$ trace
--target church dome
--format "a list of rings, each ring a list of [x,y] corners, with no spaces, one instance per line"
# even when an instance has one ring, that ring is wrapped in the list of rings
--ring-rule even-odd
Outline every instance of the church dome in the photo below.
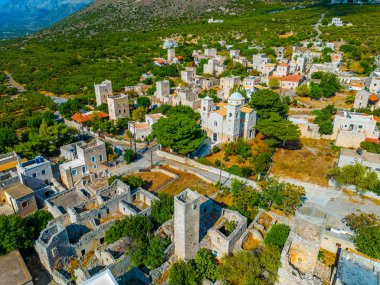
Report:
[[[237,92],[234,93],[228,98],[232,100],[243,101],[244,99],[244,98],[241,93]]]

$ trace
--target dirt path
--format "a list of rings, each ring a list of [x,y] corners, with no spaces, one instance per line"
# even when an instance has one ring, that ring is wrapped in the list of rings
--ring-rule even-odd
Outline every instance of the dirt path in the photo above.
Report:
[[[18,92],[21,93],[25,91],[25,89],[22,85],[15,81],[10,73],[6,72],[5,71],[7,83],[11,86],[17,88]]]

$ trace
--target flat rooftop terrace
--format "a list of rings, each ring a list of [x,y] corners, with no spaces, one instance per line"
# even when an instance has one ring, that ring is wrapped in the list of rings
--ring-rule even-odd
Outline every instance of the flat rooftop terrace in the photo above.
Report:
[[[0,285],[22,285],[32,281],[31,275],[28,270],[22,257],[18,250],[16,250],[4,256],[0,256]]]
[[[70,207],[75,206],[84,202],[85,200],[80,194],[75,191],[71,191],[73,192],[66,193],[50,200],[55,206],[59,208],[62,213],[67,213],[67,208]]]

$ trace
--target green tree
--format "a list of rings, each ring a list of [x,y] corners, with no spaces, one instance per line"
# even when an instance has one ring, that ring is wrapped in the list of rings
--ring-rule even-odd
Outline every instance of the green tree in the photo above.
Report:
[[[201,279],[207,279],[211,281],[215,282],[216,278],[216,260],[214,256],[210,250],[203,248],[198,251],[198,252],[195,258],[195,263],[197,272]]]
[[[5,152],[6,148],[8,147],[12,147],[16,144],[18,143],[18,138],[15,130],[7,127],[3,128],[0,128],[0,151],[1,153]]]
[[[123,177],[121,179],[122,181],[130,186],[131,186],[132,189],[135,189],[142,186],[144,182],[142,178],[140,176],[130,175],[131,176]]]
[[[16,215],[12,215],[8,216],[4,215],[0,215],[0,255],[4,255],[16,249],[25,249],[33,247],[33,240],[37,239],[40,233],[47,225],[48,221],[52,219],[52,215],[50,213],[43,210],[40,210],[25,218],[24,219]]]
[[[304,187],[295,185],[288,183],[280,182],[276,179],[270,178],[267,180],[262,182],[261,186],[263,190],[263,195],[265,199],[273,207],[281,210],[285,212],[285,213],[294,214],[296,210],[300,205],[305,197],[306,193]]]
[[[258,131],[263,134],[270,146],[278,146],[282,143],[285,147],[288,142],[294,141],[298,141],[301,134],[299,128],[291,122],[283,118],[277,113],[270,113],[266,118],[258,121],[257,126]]]
[[[204,135],[199,127],[193,119],[187,116],[183,115],[172,115],[166,118],[162,118],[156,123],[153,126],[152,136],[157,138],[157,142],[165,147],[170,147],[174,151],[185,155],[197,149],[202,143],[204,139]]]
[[[196,271],[192,263],[186,263],[183,261],[178,261],[173,264],[170,269],[169,274],[169,280],[168,284],[171,285],[198,285],[200,281],[200,280]]]
[[[194,111],[191,107],[182,105],[181,105],[170,108],[166,113],[166,115],[169,116],[183,115],[196,121],[200,119],[200,115],[199,113]]]
[[[361,141],[360,147],[365,150],[369,152],[376,153],[380,153],[380,144],[372,142],[363,141],[362,143]]]
[[[276,113],[282,116],[286,115],[289,109],[288,104],[284,103],[278,94],[270,90],[260,90],[252,94],[251,99],[249,105],[256,110],[258,115],[263,118],[269,116],[270,113]]]
[[[126,149],[123,156],[124,160],[127,164],[129,164],[136,160],[137,158],[137,154],[131,149]]]
[[[132,113],[132,119],[139,122],[143,122],[145,120],[145,116],[147,113],[147,109],[143,107],[139,106],[141,107],[137,107],[139,108],[133,110]]]
[[[137,100],[138,107],[142,107],[146,109],[149,108],[151,103],[149,98],[145,96],[141,96],[143,97],[138,97]]]
[[[302,97],[308,97],[310,94],[310,90],[309,86],[305,83],[303,83],[297,87],[296,90],[297,94]]]
[[[336,113],[336,109],[333,105],[329,105],[327,106],[321,110],[314,112],[316,113],[316,117],[314,121],[314,123],[319,125],[319,133],[322,134],[327,134],[329,135],[333,133],[333,117],[332,115]]]
[[[310,85],[310,98],[317,100],[318,99],[322,98],[323,94],[323,90],[318,84],[312,83]]]
[[[160,200],[154,201],[153,202],[151,206],[151,213],[150,215],[153,221],[154,221],[158,224],[161,225],[170,219],[171,219],[174,213],[174,200],[173,196],[171,196],[165,193],[159,194],[158,196]]]
[[[217,279],[223,279],[235,284],[247,285],[254,284],[274,284],[277,280],[277,273],[280,263],[281,252],[277,247],[269,246],[265,246],[264,249],[258,257],[252,252],[244,251],[240,251],[231,256],[226,256],[222,258],[222,263],[217,268]]]
[[[364,166],[358,163],[353,164],[355,165],[346,165],[342,167],[336,167],[332,169],[329,173],[330,177],[334,178],[338,185],[342,185],[346,184],[353,185],[360,191],[364,192],[368,190],[377,192],[378,190],[379,181],[375,172],[368,169]]]
[[[107,230],[105,235],[105,239],[107,243],[113,243],[122,238],[126,237],[134,239],[136,242],[140,242],[146,245],[152,234],[154,227],[153,223],[148,217],[144,216],[127,216],[122,219],[116,222]]]
[[[272,78],[270,79],[268,84],[271,89],[276,89],[280,87],[280,81],[276,78]]]
[[[167,247],[170,243],[170,240],[164,239],[158,236],[154,236],[149,242],[146,253],[146,256],[144,260],[144,264],[150,269],[152,269],[156,268],[162,264],[164,262],[165,258],[164,252]]]
[[[345,217],[345,220],[347,223],[356,234],[354,238],[354,243],[359,251],[372,257],[378,259],[380,258],[380,238],[379,240],[380,232],[380,219],[377,215],[360,212],[361,213],[353,213]]]
[[[279,248],[281,252],[283,248],[288,237],[290,231],[289,227],[283,224],[277,224],[272,226],[270,230],[265,237],[264,240],[265,245],[275,246]]]

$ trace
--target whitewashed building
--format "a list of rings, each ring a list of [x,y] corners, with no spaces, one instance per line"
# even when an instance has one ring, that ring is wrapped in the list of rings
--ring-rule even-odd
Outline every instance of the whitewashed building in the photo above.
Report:
[[[256,112],[251,108],[244,106],[244,98],[240,93],[236,92],[230,96],[227,103],[221,103],[215,104],[211,98],[207,96],[201,100],[201,107],[200,111],[201,117],[201,126],[205,133],[215,142],[230,142],[235,141],[239,138],[249,139],[253,138],[255,134],[256,118]]]

